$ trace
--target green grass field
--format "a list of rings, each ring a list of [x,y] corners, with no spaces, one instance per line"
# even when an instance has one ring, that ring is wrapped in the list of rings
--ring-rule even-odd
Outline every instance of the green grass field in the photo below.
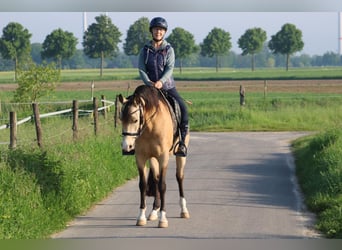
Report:
[[[212,80],[254,80],[283,79],[342,79],[342,67],[322,67],[320,68],[291,68],[287,72],[284,68],[258,69],[258,68],[253,72],[249,69],[220,68],[218,72],[216,72],[215,68],[183,68],[181,74],[178,67],[174,69],[174,75],[176,80],[195,80],[199,81]],[[61,70],[61,82],[87,81],[86,82],[93,80],[95,81],[122,80],[139,79],[138,69],[134,68],[128,69],[104,69],[102,79],[100,76],[100,70],[98,69]],[[14,83],[14,72],[0,72],[0,83]]]

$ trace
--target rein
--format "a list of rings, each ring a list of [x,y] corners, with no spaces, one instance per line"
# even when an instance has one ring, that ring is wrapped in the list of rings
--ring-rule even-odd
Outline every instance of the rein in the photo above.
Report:
[[[136,112],[139,112],[139,127],[137,131],[135,132],[122,132],[122,136],[126,136],[139,137],[141,135],[145,128],[147,122],[153,119],[153,117],[157,114],[157,110],[147,119],[144,122],[143,109],[141,104],[139,104],[139,108],[131,113],[132,114]]]

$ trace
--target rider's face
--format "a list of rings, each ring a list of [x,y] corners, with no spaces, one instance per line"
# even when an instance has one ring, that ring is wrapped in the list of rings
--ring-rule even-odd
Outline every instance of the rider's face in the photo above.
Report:
[[[165,36],[166,30],[164,28],[158,27],[154,27],[153,29],[152,27],[152,32],[153,40],[158,41],[159,41],[163,40],[164,34]]]

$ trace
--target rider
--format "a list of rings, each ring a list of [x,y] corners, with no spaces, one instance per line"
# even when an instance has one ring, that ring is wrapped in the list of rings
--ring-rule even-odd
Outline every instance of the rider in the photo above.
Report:
[[[165,19],[161,17],[156,17],[151,20],[149,29],[152,35],[152,40],[150,41],[141,49],[139,57],[139,73],[141,78],[146,85],[153,86],[158,89],[162,89],[167,92],[167,94],[175,98],[179,104],[181,112],[180,131],[180,140],[178,149],[175,155],[185,157],[187,154],[187,149],[184,142],[189,129],[188,120],[188,114],[186,106],[176,89],[174,80],[172,76],[175,62],[175,57],[174,50],[168,42],[164,38],[165,35],[168,28],[168,25]]]

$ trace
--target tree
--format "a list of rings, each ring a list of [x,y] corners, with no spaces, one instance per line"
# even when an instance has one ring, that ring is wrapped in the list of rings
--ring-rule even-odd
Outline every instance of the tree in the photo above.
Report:
[[[121,42],[120,38],[122,34],[121,33],[118,28],[114,25],[109,17],[105,15],[101,15],[96,17],[95,16],[96,23],[91,24],[85,32],[83,38],[83,45],[85,54],[92,58],[101,58],[100,74],[101,78],[103,74],[103,66],[104,58],[108,57],[112,57],[116,56],[116,55],[119,50],[118,43]]]
[[[325,66],[338,66],[340,63],[340,55],[330,51],[325,53],[324,53],[322,57],[322,65]]]
[[[55,84],[59,81],[60,75],[60,71],[56,69],[54,64],[46,65],[38,65],[31,63],[28,70],[23,71],[19,70],[18,75],[18,87],[15,92],[14,96],[15,102],[27,102],[25,101],[35,102],[41,97],[46,95],[55,90]]]
[[[239,38],[238,43],[240,49],[241,47],[242,51],[242,56],[250,54],[251,56],[251,67],[252,71],[254,71],[255,65],[255,54],[261,51],[263,47],[263,45],[267,38],[266,33],[265,31],[260,28],[252,28],[252,29],[245,30],[247,31]]]
[[[216,57],[216,72],[218,72],[219,60],[219,56],[221,56],[225,54],[230,51],[231,45],[230,38],[230,33],[223,30],[224,29],[217,28],[213,28],[205,38],[202,44],[200,44],[201,50],[201,55],[203,56]]]
[[[77,48],[73,56],[68,59],[64,60],[63,59],[62,67],[65,68],[74,69],[78,69],[87,68],[86,61],[85,63],[85,58],[87,58],[84,54],[83,50]]]
[[[140,51],[148,40],[150,40],[151,35],[149,29],[149,20],[147,17],[143,17],[139,19],[134,23],[134,24],[130,26],[127,32],[127,36],[123,45],[123,48],[126,55],[138,55]]]
[[[43,59],[47,58],[51,58],[55,59],[59,68],[61,69],[62,63],[62,59],[68,59],[73,56],[76,50],[77,40],[77,38],[71,32],[65,31],[59,28],[51,32],[45,39],[42,45],[42,49],[41,54]]]
[[[31,46],[31,51],[30,53],[32,61],[37,64],[41,64],[43,60],[42,59],[41,53],[42,49],[42,44],[40,43],[32,43]]]
[[[190,56],[190,55],[199,51],[199,47],[195,44],[194,36],[189,32],[183,29],[183,28],[178,27],[174,29],[173,29],[171,33],[168,37],[167,40],[171,43],[173,48],[175,52],[175,58],[179,60],[180,72],[181,74],[182,72],[182,63],[183,59],[184,59]]]
[[[269,48],[274,54],[279,54],[286,55],[286,70],[287,72],[289,67],[290,55],[291,55],[296,52],[302,50],[304,46],[304,42],[302,40],[302,34],[301,30],[297,29],[295,25],[287,23],[282,26],[281,30],[274,35],[272,35],[271,39],[268,44]]]
[[[31,50],[30,41],[31,36],[30,32],[19,23],[11,22],[3,29],[3,34],[0,40],[0,51],[4,59],[14,60],[15,80],[17,79],[17,73],[19,65],[19,61],[27,58]]]

